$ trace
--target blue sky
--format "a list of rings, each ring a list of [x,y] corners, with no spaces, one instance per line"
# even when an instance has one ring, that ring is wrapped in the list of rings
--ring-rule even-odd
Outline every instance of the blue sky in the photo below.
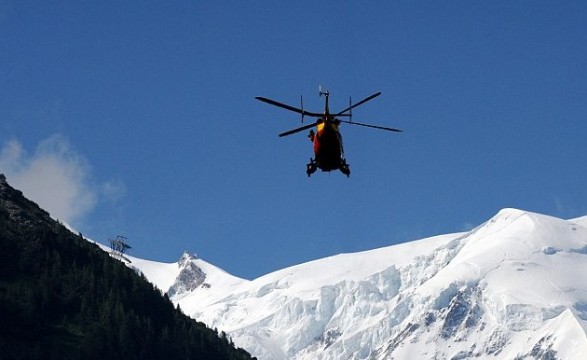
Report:
[[[236,275],[250,279],[284,267],[335,254],[365,250],[435,235],[471,229],[507,206],[568,218],[587,214],[586,166],[587,110],[587,4],[582,1],[463,1],[441,2],[391,1],[358,2],[316,1],[276,2],[126,1],[63,2],[0,0],[0,169],[14,186],[87,236],[103,243],[120,233],[128,237],[133,256],[173,263],[185,249]],[[380,90],[383,95],[352,111],[354,120],[405,129],[399,134],[343,125],[346,156],[353,172],[349,180],[340,173],[316,173],[308,180],[304,168],[313,151],[304,133],[278,139],[277,134],[300,125],[299,115],[253,100],[262,95],[297,107],[302,94],[307,111],[322,111],[324,101],[318,97],[318,85],[330,91],[331,110],[347,107],[349,95],[356,101]]]

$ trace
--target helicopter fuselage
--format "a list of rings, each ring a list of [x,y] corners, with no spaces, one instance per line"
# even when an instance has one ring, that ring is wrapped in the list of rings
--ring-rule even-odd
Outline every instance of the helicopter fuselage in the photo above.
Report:
[[[324,95],[326,99],[324,113],[320,121],[316,122],[316,134],[311,129],[309,137],[313,143],[315,158],[310,160],[310,163],[307,164],[307,175],[309,176],[318,169],[327,172],[334,170],[339,170],[348,177],[350,174],[350,169],[344,158],[344,152],[342,138],[339,129],[340,121],[330,114],[329,107],[329,91],[324,92],[320,91],[320,96]]]
[[[325,121],[317,125],[317,130],[315,134],[311,131],[310,138],[313,142],[314,152],[315,156],[314,161],[316,167],[325,172],[342,169],[340,167],[348,167],[344,159],[344,151],[343,147],[342,136],[339,131],[339,124],[332,120],[330,121]]]
[[[313,117],[319,119],[314,123],[302,126],[279,134],[280,137],[286,136],[310,129],[309,137],[313,144],[315,158],[311,158],[306,170],[308,177],[318,169],[327,172],[334,170],[339,170],[348,177],[350,174],[350,169],[344,157],[342,137],[339,130],[340,123],[343,123],[382,130],[397,132],[401,132],[402,130],[381,126],[355,122],[351,121],[352,114],[351,110],[362,104],[373,99],[381,94],[381,92],[375,93],[354,104],[349,100],[349,107],[335,114],[331,114],[329,110],[329,91],[323,92],[320,88],[319,95],[325,97],[325,108],[323,113],[310,112],[303,109],[303,101],[301,101],[301,109],[263,97],[256,97],[256,99],[261,101],[302,115],[302,123],[305,116]],[[348,117],[349,120],[341,120],[340,117]]]

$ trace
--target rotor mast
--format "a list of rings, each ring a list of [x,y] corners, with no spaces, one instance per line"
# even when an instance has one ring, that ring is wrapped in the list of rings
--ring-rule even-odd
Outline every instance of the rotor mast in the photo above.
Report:
[[[329,117],[330,113],[329,112],[329,92],[328,90],[324,91],[323,92],[320,86],[319,91],[319,96],[321,97],[324,95],[326,99],[325,104],[325,111],[324,115],[328,117]]]

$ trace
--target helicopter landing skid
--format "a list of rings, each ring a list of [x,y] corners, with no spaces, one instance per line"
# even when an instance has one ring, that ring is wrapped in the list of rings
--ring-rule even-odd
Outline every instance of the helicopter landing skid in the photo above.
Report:
[[[306,172],[309,178],[317,169],[317,165],[315,160],[311,158],[310,159],[310,163],[307,164],[307,167]]]
[[[342,159],[340,169],[341,172],[348,177],[350,177],[350,168],[348,164],[347,164],[345,159]]]
[[[309,178],[318,168],[317,162],[314,159],[310,158],[310,162],[306,165],[306,172]],[[339,169],[342,173],[348,177],[350,177],[350,168],[345,159],[342,159],[340,165]]]

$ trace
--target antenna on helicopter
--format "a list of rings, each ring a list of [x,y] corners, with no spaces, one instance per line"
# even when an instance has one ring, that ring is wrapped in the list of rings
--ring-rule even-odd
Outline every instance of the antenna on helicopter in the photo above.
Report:
[[[324,95],[328,97],[329,93],[329,91],[328,90],[324,91],[322,91],[322,88],[320,84],[319,87],[319,95],[321,98],[323,94]]]

